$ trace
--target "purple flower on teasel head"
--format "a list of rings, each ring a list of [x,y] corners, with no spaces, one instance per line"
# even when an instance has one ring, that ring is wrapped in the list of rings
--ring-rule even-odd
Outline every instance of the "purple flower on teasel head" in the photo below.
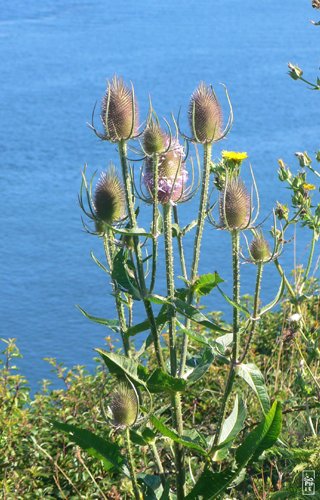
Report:
[[[167,151],[159,155],[158,160],[158,187],[157,191],[159,203],[164,204],[170,203],[173,204],[183,200],[186,193],[186,184],[188,179],[188,175],[184,161],[184,149],[176,138],[171,138],[171,145],[170,142],[170,138],[166,135],[166,145]],[[148,157],[145,161],[145,167],[143,176],[145,184],[152,198],[154,191],[154,182],[153,159]]]

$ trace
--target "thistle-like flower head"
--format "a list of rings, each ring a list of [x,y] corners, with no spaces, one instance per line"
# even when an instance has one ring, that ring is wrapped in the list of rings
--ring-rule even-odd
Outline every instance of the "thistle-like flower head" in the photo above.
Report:
[[[271,257],[271,253],[268,242],[265,239],[262,233],[261,232],[257,232],[254,239],[253,240],[250,245],[250,251],[251,257],[253,262],[257,263],[261,262],[263,263],[269,261]]]
[[[193,140],[199,143],[210,143],[220,138],[222,127],[222,111],[219,103],[212,88],[201,82],[192,95],[189,106],[189,119]]]
[[[188,175],[184,161],[184,150],[177,139],[166,136],[165,143],[167,150],[158,156],[158,186],[157,190],[159,203],[164,204],[170,202],[174,204],[175,203],[182,200],[186,191],[186,183],[188,179]],[[145,162],[144,178],[144,182],[151,196],[153,197],[154,189],[154,173],[153,168],[154,164],[152,158],[148,157]]]
[[[96,187],[93,201],[93,205],[98,221],[110,224],[114,223],[125,217],[125,193],[121,182],[116,172],[114,165],[111,165],[107,172],[102,173]]]
[[[126,382],[121,382],[114,390],[111,396],[110,409],[112,414],[113,420],[114,425],[118,427],[131,427],[136,421],[138,416],[139,410],[139,403],[137,394],[135,390]]]
[[[102,106],[101,117],[105,130],[105,138],[112,142],[116,142],[129,139],[136,135],[138,126],[138,109],[134,94],[133,87],[130,88],[126,86],[122,79],[114,76],[111,82],[108,82],[107,89],[102,101]]]
[[[165,133],[155,121],[151,120],[147,126],[143,134],[143,149],[147,155],[151,155],[155,153],[163,153],[166,149],[167,138]]]
[[[232,178],[226,185],[223,191],[220,195],[219,206],[221,223],[222,227],[230,230],[246,228],[250,220],[250,197],[243,182],[238,178]]]

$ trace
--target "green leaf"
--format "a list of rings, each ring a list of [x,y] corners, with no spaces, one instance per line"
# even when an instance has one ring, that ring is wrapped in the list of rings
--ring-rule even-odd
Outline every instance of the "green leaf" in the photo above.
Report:
[[[185,437],[180,437],[176,432],[165,425],[164,422],[153,415],[150,416],[150,420],[154,427],[164,436],[169,438],[173,441],[178,443],[199,453],[202,455],[207,456],[207,451],[201,446],[197,443],[192,440]]]
[[[149,233],[142,228],[137,227],[135,228],[126,229],[113,226],[109,225],[106,222],[105,225],[115,233],[118,234],[129,236],[142,236],[147,238],[151,238],[154,236],[150,233]]]
[[[127,335],[132,336],[150,329],[150,322],[147,318],[146,320],[127,329]],[[168,317],[167,307],[165,304],[161,309],[158,315],[155,319],[157,326],[159,327],[162,325],[167,321]]]
[[[159,368],[156,368],[149,377],[146,382],[148,388],[151,393],[160,393],[166,391],[173,393],[176,392],[181,392],[185,391],[186,387],[186,380],[180,378],[174,377],[163,371]]]
[[[274,402],[270,410],[263,421],[248,435],[243,443],[236,451],[236,460],[240,468],[243,468],[248,462],[257,460],[263,451],[271,447],[276,441],[281,431],[282,419],[281,406],[279,402]]]
[[[139,377],[138,373],[138,369],[141,368],[145,371],[145,368],[132,359],[122,355],[112,352],[108,352],[101,349],[95,349],[99,353],[110,372],[118,377],[123,378],[127,376],[131,380],[139,385],[146,386],[145,382]]]
[[[219,440],[219,444],[226,445],[216,453],[214,459],[216,461],[220,461],[224,459],[234,439],[238,434],[241,430],[244,424],[246,417],[246,409],[243,401],[241,397],[236,394],[234,406],[232,411],[228,417],[225,420],[222,427],[221,434]]]
[[[263,307],[260,311],[260,316],[261,316],[271,309],[278,303],[282,296],[285,288],[285,281],[284,277],[283,277],[277,294],[273,301],[272,301],[267,305]]]
[[[235,302],[223,292],[223,291],[218,285],[218,289],[220,293],[229,304],[245,314],[248,318],[249,317],[251,316],[250,312],[247,308],[240,304]]]
[[[212,290],[214,288],[220,283],[224,281],[219,275],[216,271],[214,274],[210,273],[202,275],[195,281],[192,287],[192,289],[198,296],[208,295]]]
[[[227,331],[214,322],[208,318],[197,309],[193,306],[188,304],[181,300],[176,298],[172,302],[177,311],[182,314],[189,319],[213,331],[223,333],[227,333]],[[166,302],[169,303],[169,301]]]
[[[197,219],[195,220],[194,220],[183,228],[181,229],[181,233],[183,236],[188,232],[194,228],[197,224],[198,223],[198,219]]]
[[[263,411],[266,415],[270,408],[270,401],[263,375],[257,366],[252,363],[248,364],[241,364],[236,367],[236,371],[237,375],[244,379],[247,383],[254,391],[258,398]]]
[[[256,460],[263,451],[269,448],[276,442],[281,430],[281,423],[282,419],[280,403],[275,402],[269,412],[261,423],[248,435],[243,443],[236,451],[236,463],[237,467],[233,470],[228,468],[221,472],[215,473],[208,469],[203,472],[191,492],[186,496],[186,500],[197,500],[202,496],[205,500],[209,500],[219,498],[231,484],[240,474],[243,469],[250,463]]]
[[[105,469],[108,470],[114,469],[118,470],[123,469],[124,462],[124,458],[121,454],[121,450],[118,445],[96,435],[90,431],[80,428],[76,426],[55,421],[53,421],[53,426],[58,429],[70,435],[70,439],[84,450],[90,455],[102,461]]]
[[[127,293],[130,293],[135,300],[141,300],[141,296],[136,283],[135,279],[131,276],[132,272],[128,268],[127,261],[126,250],[120,249],[116,255],[113,260],[112,277],[117,283],[121,290]]]
[[[78,305],[76,306],[85,317],[92,321],[96,323],[101,324],[107,327],[111,330],[117,333],[120,331],[119,325],[119,321],[117,320],[113,320],[102,318],[98,318],[100,317],[93,316],[88,313]]]
[[[201,356],[197,365],[193,371],[188,375],[187,380],[188,385],[191,385],[201,379],[202,377],[206,372],[214,361],[215,355],[211,347],[206,347],[202,352]]]

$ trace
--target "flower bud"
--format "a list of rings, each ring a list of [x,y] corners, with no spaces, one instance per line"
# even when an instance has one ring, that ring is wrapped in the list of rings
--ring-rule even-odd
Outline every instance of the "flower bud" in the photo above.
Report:
[[[151,121],[147,127],[143,134],[143,147],[145,152],[149,155],[156,153],[160,153],[165,151],[166,147],[166,135],[161,129],[155,121]]]
[[[113,142],[117,142],[121,140],[128,140],[136,134],[138,126],[138,113],[137,104],[134,95],[133,90],[125,85],[122,79],[115,76],[109,83],[104,97],[102,101],[102,107],[101,118],[105,128],[107,139]]]
[[[136,421],[138,416],[139,408],[139,404],[138,397],[134,389],[130,387],[128,383],[121,382],[112,393],[111,398],[110,409],[113,417],[113,421],[114,425],[124,427],[129,427],[133,425]]]
[[[221,193],[219,206],[220,212],[221,223],[224,228],[233,230],[245,228],[248,225],[250,217],[250,197],[242,181],[238,178],[232,178],[227,184],[223,192]]]
[[[186,183],[188,178],[188,174],[183,161],[184,157],[184,152],[183,148],[179,143],[177,139],[172,138],[170,143],[170,138],[166,135],[166,148],[171,147],[168,151],[160,155],[158,159],[158,199],[159,203],[164,204],[170,202],[174,203],[182,199],[186,188]],[[154,185],[154,171],[153,173],[154,164],[152,158],[147,158],[145,163],[144,182],[150,193],[153,197]]]
[[[123,218],[125,214],[125,193],[121,182],[115,170],[114,164],[112,165],[107,172],[102,173],[96,187],[94,197],[93,204],[96,215],[99,220],[108,224],[111,224]]]
[[[300,79],[303,74],[303,73],[302,69],[298,66],[291,63],[288,63],[289,72],[288,73],[291,78],[295,80]]]
[[[191,97],[189,108],[189,120],[194,142],[205,143],[210,143],[218,139],[221,135],[222,121],[222,112],[221,107],[211,87],[207,86],[205,83],[201,82],[197,89],[194,92]]]
[[[265,262],[269,260],[271,256],[271,254],[270,249],[268,243],[264,238],[262,234],[260,233],[261,234],[257,234],[253,241],[251,242],[250,249],[250,253],[252,258],[254,262]]]

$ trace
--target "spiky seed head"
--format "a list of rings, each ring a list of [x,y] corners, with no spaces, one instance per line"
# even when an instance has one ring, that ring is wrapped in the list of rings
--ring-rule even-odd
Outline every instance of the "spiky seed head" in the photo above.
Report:
[[[203,82],[202,81],[192,95],[189,106],[189,120],[193,138],[196,142],[203,143],[210,143],[218,139],[221,135],[222,123],[222,112],[221,107],[211,87],[210,87]]]
[[[144,132],[143,137],[143,147],[145,151],[148,155],[152,155],[154,153],[159,153],[163,152],[166,148],[166,135],[161,129],[157,123],[152,120]]]
[[[183,195],[186,189],[186,183],[188,178],[188,174],[184,162],[184,150],[177,139],[166,136],[165,145],[168,150],[162,154],[159,155],[158,162],[158,199],[159,203],[164,204],[170,202],[174,203],[183,198]],[[152,158],[147,158],[145,163],[144,180],[145,184],[151,195],[153,195],[154,187],[154,175],[153,168],[154,166]]]
[[[250,253],[252,258],[254,262],[265,262],[269,260],[271,256],[270,248],[269,247],[268,243],[265,239],[261,233],[258,233],[253,240],[250,245]]]
[[[93,203],[96,215],[99,220],[108,224],[111,224],[123,218],[125,214],[125,193],[121,182],[116,172],[114,165],[111,165],[107,172],[102,173],[96,187],[94,195]]]
[[[250,197],[242,181],[238,178],[232,178],[227,184],[220,196],[220,201],[219,205],[221,222],[222,226],[228,229],[241,229],[247,226],[250,216]]]
[[[129,384],[125,382],[121,382],[114,390],[111,397],[110,409],[113,417],[113,421],[114,425],[124,427],[129,427],[133,425],[136,421],[138,416],[139,408],[139,404],[138,397],[135,391]]]
[[[122,78],[118,78],[115,74],[111,82],[108,82],[107,89],[102,101],[102,107],[101,118],[106,131],[107,138],[113,142],[117,142],[123,139],[129,139],[136,134],[138,126],[138,110],[136,101],[132,89],[125,85]]]

